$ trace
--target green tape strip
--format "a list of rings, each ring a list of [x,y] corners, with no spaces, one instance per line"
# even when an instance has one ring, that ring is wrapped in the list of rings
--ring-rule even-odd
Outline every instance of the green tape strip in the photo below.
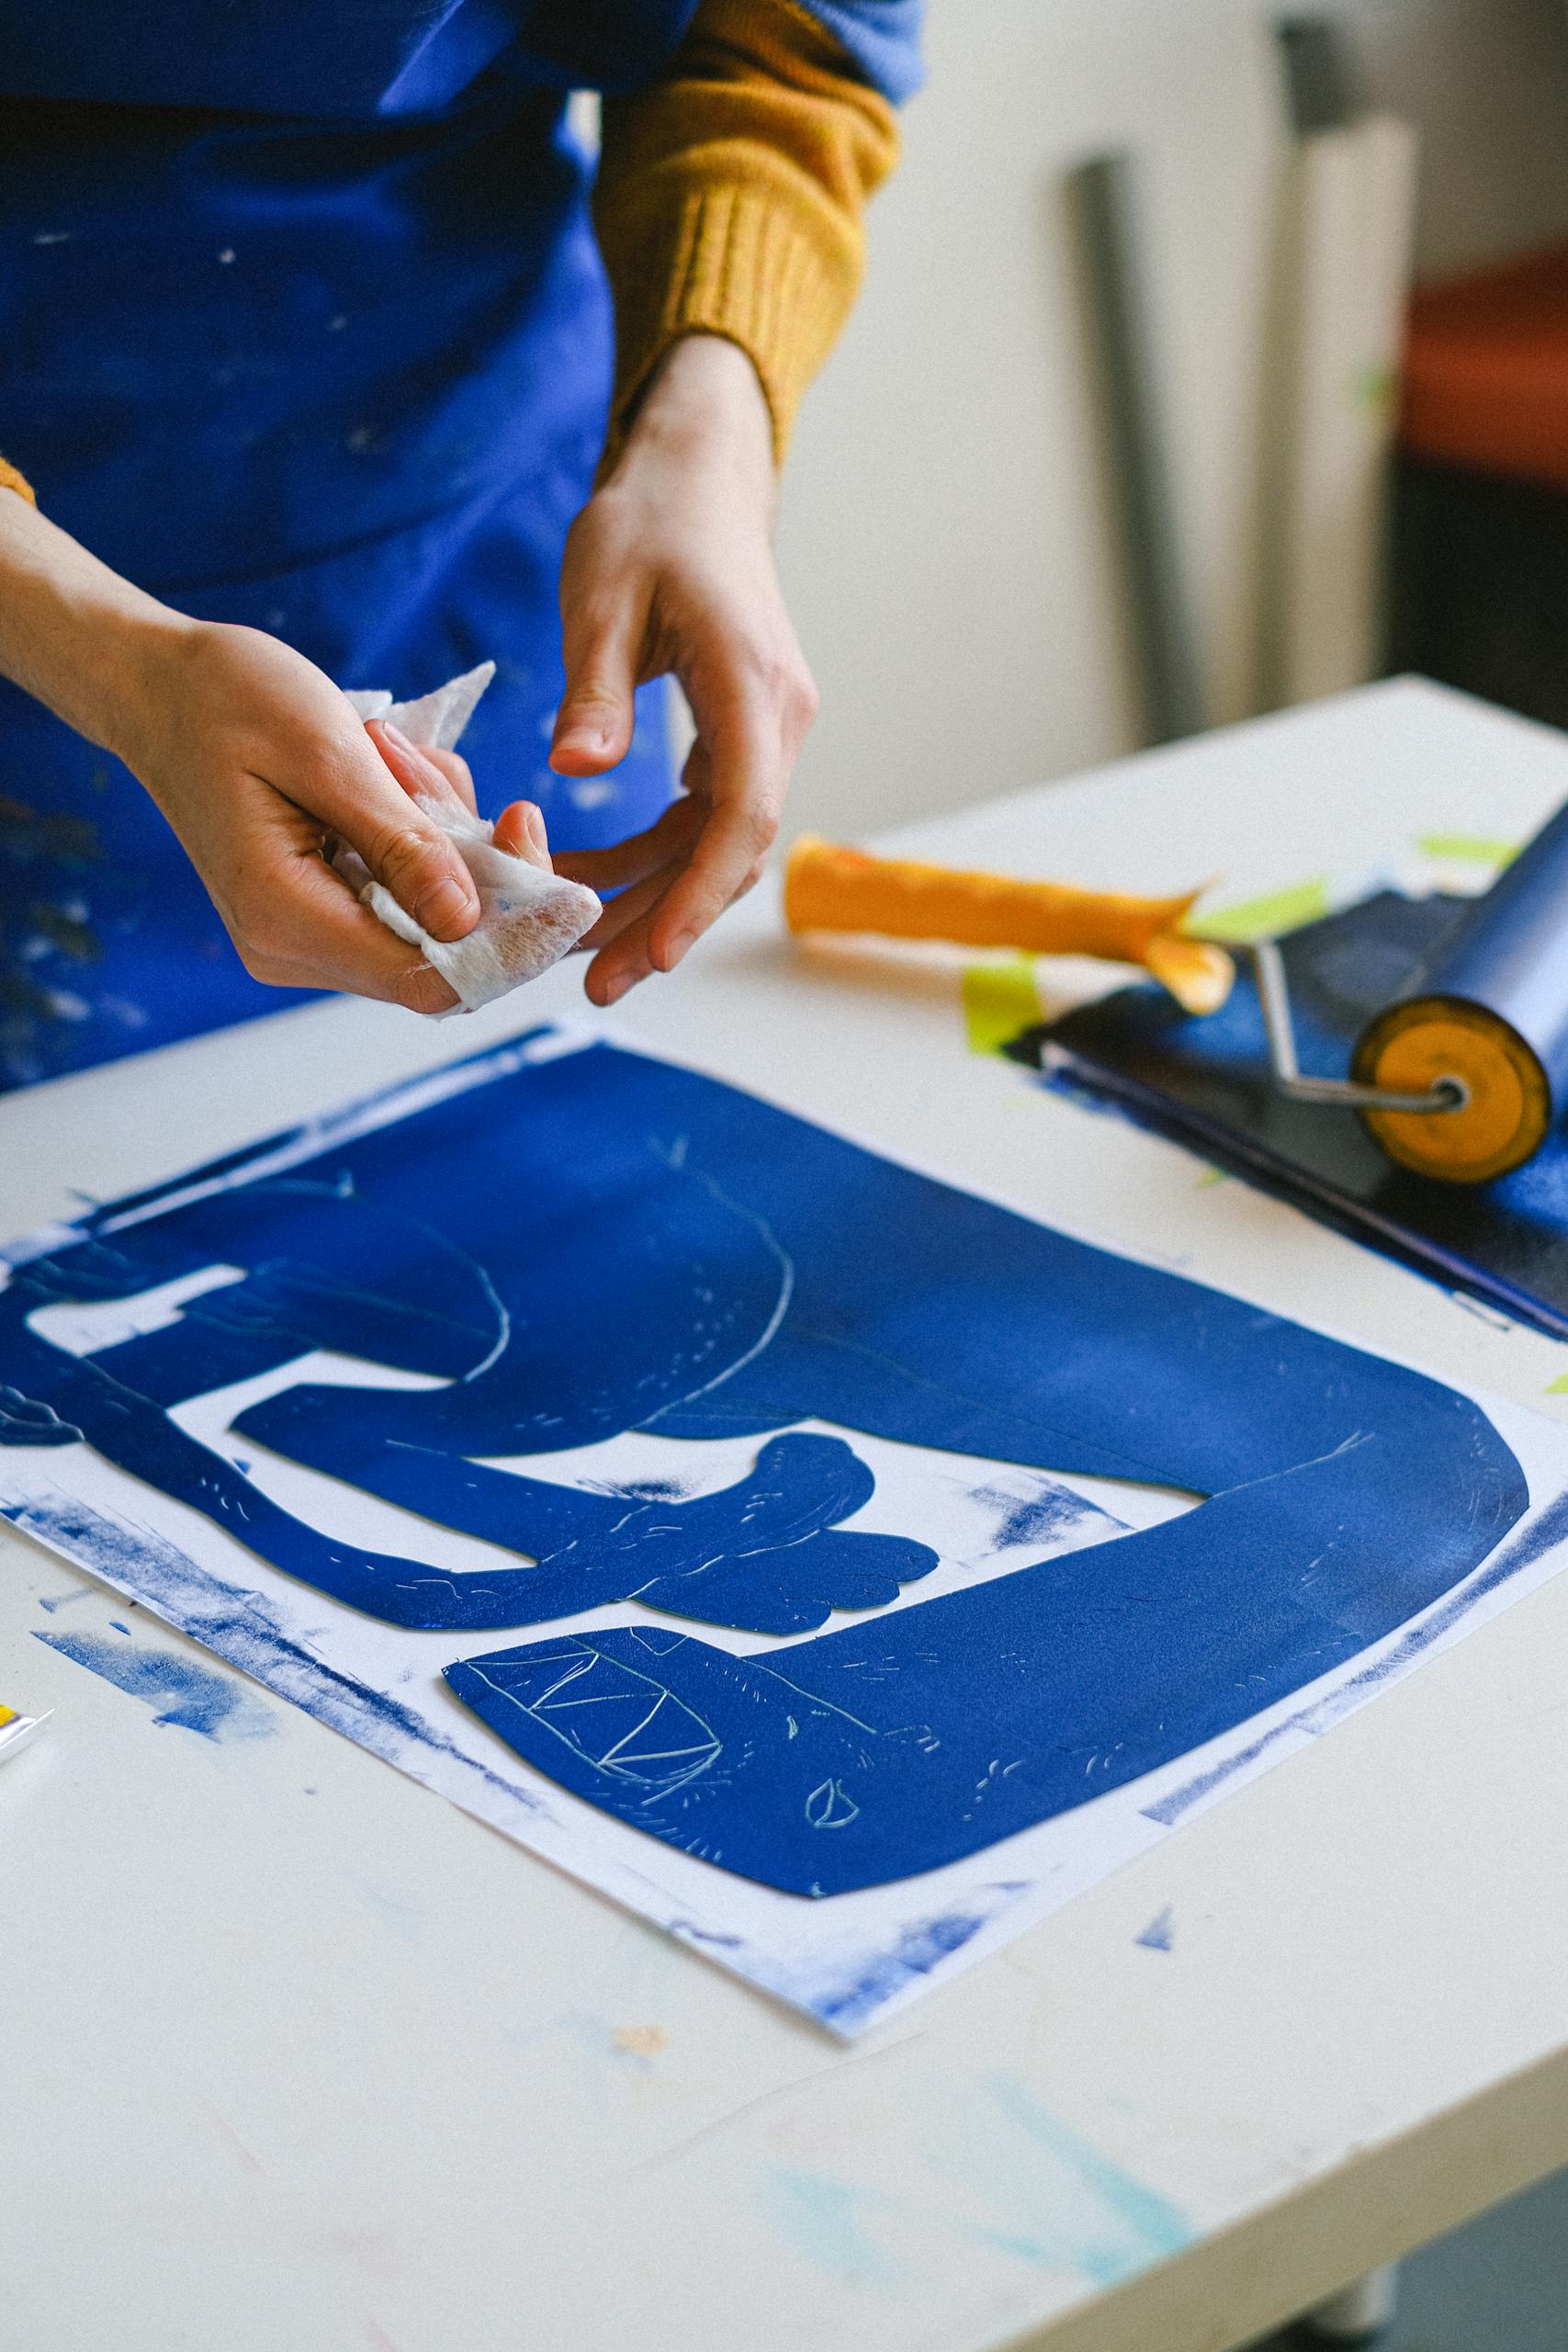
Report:
[[[1454,834],[1431,833],[1417,836],[1417,846],[1422,854],[1434,859],[1470,862],[1495,866],[1506,866],[1518,854],[1518,844],[1488,837]]]
[[[1548,1396],[1568,1395],[1568,1374],[1560,1376],[1548,1385],[1543,1393]]]
[[[963,978],[963,1002],[969,1050],[977,1054],[996,1054],[1043,1018],[1032,959],[1021,956],[1009,962],[976,965],[965,967]]]
[[[1194,914],[1184,927],[1195,935],[1216,942],[1241,944],[1282,934],[1330,912],[1327,877],[1317,876],[1292,887],[1224,909]]]

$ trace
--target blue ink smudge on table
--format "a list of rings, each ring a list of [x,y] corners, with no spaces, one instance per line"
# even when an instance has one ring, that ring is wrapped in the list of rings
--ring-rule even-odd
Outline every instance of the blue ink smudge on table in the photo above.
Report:
[[[273,1736],[278,1726],[266,1704],[228,1677],[170,1651],[123,1647],[91,1634],[36,1632],[33,1637],[157,1710],[155,1723],[189,1728],[212,1740],[251,1740]]]

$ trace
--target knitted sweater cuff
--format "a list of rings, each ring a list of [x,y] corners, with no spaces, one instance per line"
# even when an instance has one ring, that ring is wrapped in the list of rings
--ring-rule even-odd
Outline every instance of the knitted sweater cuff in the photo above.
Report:
[[[861,259],[838,220],[814,219],[821,200],[796,184],[782,160],[776,175],[760,171],[754,156],[742,176],[728,177],[722,168],[672,187],[666,171],[655,171],[638,189],[636,206],[620,203],[611,222],[601,221],[601,240],[616,296],[616,370],[604,469],[618,458],[630,417],[657,366],[678,337],[697,332],[721,335],[743,348],[755,367],[771,412],[775,458],[782,460],[801,396],[836,339],[857,291]]]

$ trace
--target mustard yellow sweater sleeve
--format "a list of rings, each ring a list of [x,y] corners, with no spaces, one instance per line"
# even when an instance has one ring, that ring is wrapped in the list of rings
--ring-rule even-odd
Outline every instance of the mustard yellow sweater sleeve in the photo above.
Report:
[[[16,492],[30,503],[36,504],[36,496],[30,484],[18,469],[0,456],[0,490]]]
[[[594,220],[615,305],[616,362],[605,466],[618,455],[629,417],[652,371],[674,340],[690,332],[716,333],[741,345],[755,365],[773,414],[775,453],[782,458],[801,393],[832,345],[857,293],[863,267],[864,202],[896,163],[899,143],[892,107],[862,79],[833,36],[793,0],[703,0],[664,77],[644,92],[605,100]]]

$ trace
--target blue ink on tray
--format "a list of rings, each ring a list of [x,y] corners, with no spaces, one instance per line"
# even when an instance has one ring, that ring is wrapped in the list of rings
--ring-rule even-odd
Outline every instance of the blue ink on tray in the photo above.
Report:
[[[94,1635],[37,1632],[33,1637],[157,1710],[153,1721],[191,1729],[212,1740],[252,1740],[272,1736],[277,1727],[270,1708],[230,1677],[171,1651],[123,1647]]]
[[[1527,1166],[1483,1185],[1441,1184],[1393,1165],[1353,1113],[1292,1102],[1267,1085],[1268,1046],[1253,975],[1244,965],[1226,1005],[1213,1016],[1190,1017],[1159,987],[1140,983],[1076,1009],[1016,1042],[1016,1058],[1037,1063],[1047,1084],[1079,1102],[1125,1115],[1422,1272],[1450,1292],[1562,1339],[1568,1334],[1568,1132],[1561,1121]],[[1308,1075],[1345,1078],[1355,1041],[1374,1014],[1409,990],[1473,902],[1439,893],[1415,899],[1386,889],[1292,932],[1281,941],[1302,1067]]]
[[[1134,1939],[1136,1945],[1156,1951],[1168,1952],[1174,1948],[1174,1915],[1171,1906],[1168,1905],[1158,1913]]]
[[[1104,1252],[906,1170],[698,1074],[601,1046],[532,1063],[504,1048],[398,1114],[270,1145],[86,1221],[80,1238],[17,1266],[0,1300],[1,1444],[58,1425],[312,1588],[396,1624],[445,1631],[539,1624],[632,1597],[662,1614],[806,1639],[741,1657],[669,1626],[558,1633],[451,1665],[449,1685],[532,1766],[616,1818],[722,1867],[807,1896],[873,1885],[954,1861],[1175,1759],[1349,1661],[1461,1587],[1528,1508],[1524,1474],[1483,1411],[1453,1390],[1172,1274]],[[1052,1474],[1141,1481],[1201,1498],[1186,1515],[876,1616],[936,1564],[919,1530],[874,1534],[851,1524],[875,1485],[852,1442],[799,1430],[805,1421]],[[247,1440],[513,1553],[517,1565],[454,1571],[339,1542],[288,1511],[170,1417],[182,1400],[290,1365],[318,1348],[444,1383],[413,1390],[297,1382],[238,1417]],[[481,1457],[545,1456],[636,1430],[689,1441],[756,1439],[752,1469],[721,1494],[614,1495],[494,1468]],[[221,1263],[244,1277],[188,1299],[175,1321],[83,1357],[50,1343],[28,1321],[43,1306],[125,1298]],[[859,1623],[817,1632],[832,1610],[864,1611]]]

